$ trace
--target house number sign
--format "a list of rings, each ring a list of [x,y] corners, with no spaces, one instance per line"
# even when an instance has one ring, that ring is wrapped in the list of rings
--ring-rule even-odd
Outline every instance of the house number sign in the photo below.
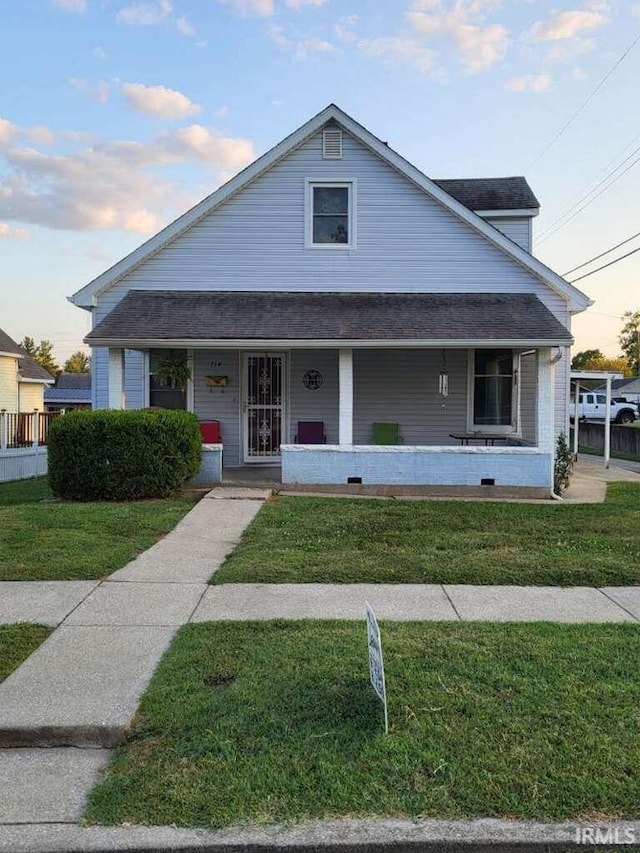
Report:
[[[323,383],[323,375],[317,370],[313,369],[305,372],[303,376],[303,385],[310,390],[317,390]]]

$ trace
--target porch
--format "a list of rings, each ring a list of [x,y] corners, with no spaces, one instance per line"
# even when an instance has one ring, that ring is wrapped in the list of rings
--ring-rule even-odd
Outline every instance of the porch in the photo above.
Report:
[[[143,405],[179,405],[194,411],[202,423],[216,423],[216,443],[203,446],[203,467],[198,482],[260,483],[294,485],[374,485],[443,487],[443,493],[480,487],[535,490],[536,496],[548,496],[551,484],[554,427],[553,349],[396,347],[294,348],[286,350],[192,349],[171,350],[171,358],[183,358],[190,367],[190,379],[182,393],[158,384],[155,369],[168,349],[111,351],[110,362],[120,359],[117,376],[129,376],[139,361],[146,393]],[[379,444],[376,429],[381,425],[397,435],[391,443]],[[130,406],[124,379],[118,392],[123,406]]]
[[[571,334],[535,295],[522,293],[351,293],[131,291],[86,338],[96,350],[97,381],[98,407],[177,405],[193,410],[202,422],[212,421],[211,454],[222,454],[225,469],[246,465],[281,465],[282,482],[297,484],[424,484],[468,487],[483,484],[551,491],[555,434],[566,427],[566,392],[562,373],[556,383],[554,365],[565,353]],[[180,385],[167,382],[167,364],[180,361],[177,375],[189,377]]]

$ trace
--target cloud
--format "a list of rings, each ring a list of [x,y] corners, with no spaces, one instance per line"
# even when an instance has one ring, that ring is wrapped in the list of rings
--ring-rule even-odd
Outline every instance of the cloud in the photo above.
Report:
[[[300,10],[303,8],[308,6],[319,7],[326,4],[327,0],[284,0],[286,6],[295,10]]]
[[[238,13],[246,17],[269,17],[275,14],[275,0],[217,0],[222,4],[227,5],[234,9]]]
[[[505,88],[509,91],[521,93],[527,91],[538,94],[546,92],[550,90],[552,82],[551,74],[546,73],[526,75],[509,79],[505,84]]]
[[[0,117],[0,151],[3,146],[7,146],[27,142],[31,142],[42,145],[54,145],[56,141],[55,134],[48,128],[41,126],[36,126],[26,127],[20,126]]]
[[[196,33],[195,29],[184,15],[176,19],[176,27],[179,32],[183,35],[189,37],[193,37]]]
[[[148,142],[95,139],[88,145],[78,141],[79,148],[69,154],[45,153],[32,147],[19,147],[16,143],[28,136],[31,130],[20,128],[5,120],[0,126],[0,158],[4,159],[5,173],[0,180],[0,219],[58,229],[81,231],[112,229],[146,234],[158,229],[177,208],[191,206],[194,196],[162,176],[161,167],[184,163],[200,164],[217,171],[218,176],[239,170],[255,157],[250,140],[230,137],[213,129],[196,124],[162,134]]]
[[[358,48],[371,57],[379,58],[389,63],[394,64],[401,62],[407,63],[424,73],[432,71],[435,67],[437,62],[437,52],[428,48],[421,42],[410,36],[387,36],[370,39],[363,39],[358,41]]]
[[[544,21],[539,21],[533,24],[530,31],[534,40],[538,42],[556,41],[572,39],[584,32],[599,28],[608,22],[608,17],[600,12],[589,10],[566,10],[552,15]]]
[[[230,111],[228,105],[224,105],[218,109],[214,111],[213,115],[218,118],[226,118],[229,114]]]
[[[100,60],[104,60],[107,59],[108,55],[104,48],[98,46],[93,49],[92,54],[93,57]]]
[[[0,238],[20,240],[28,239],[31,235],[26,229],[18,228],[14,228],[3,222],[0,222]]]
[[[281,49],[292,53],[295,59],[301,61],[306,59],[313,54],[324,54],[337,52],[337,48],[331,43],[325,40],[313,38],[309,38],[296,40],[286,36],[283,27],[272,23],[268,31],[270,37]]]
[[[82,14],[86,12],[87,6],[87,0],[52,0],[52,5],[56,8],[62,11],[71,13]]]
[[[105,81],[99,82],[95,84],[90,84],[85,78],[70,78],[68,82],[72,87],[86,95],[91,99],[100,103],[106,103],[109,99],[111,87],[109,83]]]
[[[360,19],[358,15],[355,14],[347,16],[341,17],[334,26],[334,30],[336,37],[340,41],[347,43],[352,43],[357,41],[357,35],[353,32],[351,28],[356,26],[359,22]]]
[[[509,32],[505,26],[497,23],[491,24],[484,23],[484,16],[490,11],[499,6],[498,0],[456,0],[452,3],[447,3],[442,0],[421,0],[407,12],[406,18],[416,34],[426,41],[444,38],[453,42],[459,54],[461,62],[467,71],[475,73],[485,70],[503,59],[510,45]]]
[[[128,106],[136,110],[168,119],[181,119],[201,112],[201,107],[190,100],[187,96],[180,92],[161,85],[149,86],[139,83],[128,83],[124,82],[121,88]]]
[[[119,10],[116,15],[116,19],[121,23],[130,26],[153,26],[161,23],[167,19],[172,11],[172,5],[170,0],[155,0],[155,2],[142,2],[134,3]]]
[[[576,37],[574,39],[549,43],[549,46],[546,52],[546,60],[551,63],[571,63],[593,50],[596,44],[595,40],[591,38]]]

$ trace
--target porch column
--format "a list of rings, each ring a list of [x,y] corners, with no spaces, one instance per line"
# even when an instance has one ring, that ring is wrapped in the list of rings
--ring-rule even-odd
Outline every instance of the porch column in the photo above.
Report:
[[[340,348],[339,353],[339,445],[353,445],[353,353],[351,348]]]
[[[551,461],[549,474],[550,480],[550,490],[553,490],[553,476],[555,452],[555,384],[554,379],[555,371],[551,348],[545,347],[538,350],[537,415],[537,445],[540,451],[551,455]]]
[[[124,402],[124,351],[120,348],[109,348],[108,377],[108,406],[112,409],[122,409],[125,407]]]

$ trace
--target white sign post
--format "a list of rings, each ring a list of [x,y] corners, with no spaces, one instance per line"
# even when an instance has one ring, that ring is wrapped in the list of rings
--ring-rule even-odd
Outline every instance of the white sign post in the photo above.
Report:
[[[388,734],[388,715],[386,691],[382,649],[379,626],[374,612],[368,602],[365,602],[369,659],[370,681],[377,695],[383,704],[384,712],[385,734]]]

